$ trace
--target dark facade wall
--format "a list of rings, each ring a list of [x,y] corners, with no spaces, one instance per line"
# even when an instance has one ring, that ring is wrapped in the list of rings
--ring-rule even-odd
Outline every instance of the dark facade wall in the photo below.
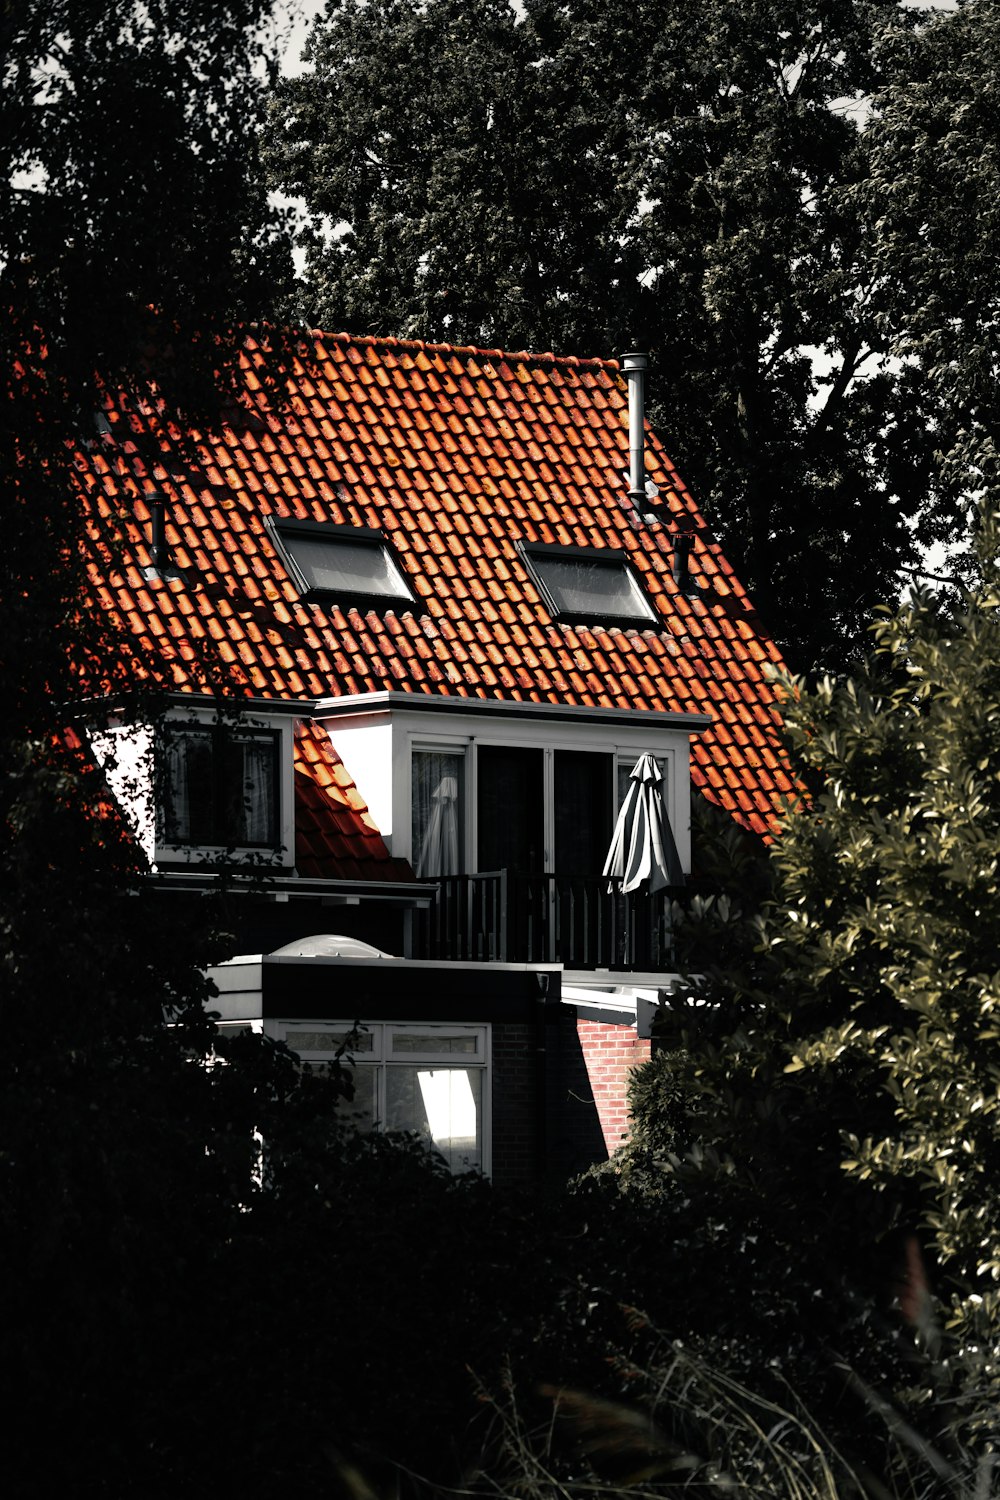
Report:
[[[502,1186],[530,1181],[538,1174],[540,1152],[543,1148],[538,1080],[538,1027],[530,1024],[495,1024],[492,1031],[493,1085],[492,1090],[493,1129],[492,1172],[493,1181]]]
[[[233,901],[229,916],[237,942],[234,952],[269,953],[294,941],[319,934],[333,933],[358,939],[395,956],[403,956],[405,914],[401,911],[369,905],[324,907],[307,901],[259,903]]]
[[[404,956],[407,912],[387,905],[324,905],[318,900],[300,898],[287,901],[265,900],[249,894],[216,895],[210,917],[216,926],[233,934],[232,954],[270,953],[294,941],[315,935],[331,933],[356,938],[392,955]],[[168,902],[172,912],[190,910],[192,922],[199,925],[206,921],[206,897],[184,893],[160,893],[154,887],[146,891],[142,899]]]

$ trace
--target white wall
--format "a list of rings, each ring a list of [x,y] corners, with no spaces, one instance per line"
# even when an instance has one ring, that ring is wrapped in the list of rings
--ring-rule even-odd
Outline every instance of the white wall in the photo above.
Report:
[[[353,779],[390,851],[394,856],[399,853],[395,831],[400,826],[394,816],[393,779],[394,721],[389,711],[377,712],[321,720],[346,768]],[[402,856],[408,855],[408,846]],[[401,825],[408,829],[408,822]]]
[[[123,812],[129,826],[149,861],[153,863],[155,856],[155,821],[153,791],[153,733],[150,725],[113,725],[104,733],[93,735],[90,743],[112,792]]]

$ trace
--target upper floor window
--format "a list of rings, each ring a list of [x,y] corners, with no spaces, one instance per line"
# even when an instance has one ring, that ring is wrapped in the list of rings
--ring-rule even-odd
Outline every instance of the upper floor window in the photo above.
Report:
[[[521,542],[520,549],[533,575],[546,606],[553,617],[572,622],[590,623],[656,621],[658,617],[634,573],[625,553],[611,549],[579,549]]]
[[[159,817],[162,841],[179,846],[242,847],[275,847],[279,842],[279,799],[278,795],[279,733],[224,725],[170,722],[160,732],[158,766],[160,788]]]
[[[416,601],[390,544],[380,532],[368,528],[336,526],[299,520],[271,519],[271,529],[288,572],[306,600],[335,601],[343,607],[369,608],[399,601],[413,607]]]

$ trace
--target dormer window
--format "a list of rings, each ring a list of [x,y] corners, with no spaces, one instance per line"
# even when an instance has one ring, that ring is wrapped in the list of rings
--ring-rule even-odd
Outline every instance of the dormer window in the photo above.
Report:
[[[548,611],[554,618],[571,623],[656,623],[658,617],[636,576],[624,552],[612,549],[588,549],[521,543],[520,548]]]
[[[279,736],[276,731],[247,729],[222,725],[169,723],[162,728],[159,740],[159,834],[165,844],[186,847],[237,848],[275,848],[279,843]]]
[[[358,527],[341,527],[320,523],[272,518],[270,528],[285,566],[304,599],[319,602],[335,602],[346,608],[355,607],[363,610],[400,602],[412,608],[417,602],[390,544],[380,531]]]

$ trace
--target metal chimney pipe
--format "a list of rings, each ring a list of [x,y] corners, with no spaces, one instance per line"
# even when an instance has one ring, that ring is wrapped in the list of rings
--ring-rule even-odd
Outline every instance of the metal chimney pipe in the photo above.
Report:
[[[629,498],[637,510],[646,503],[646,476],[644,458],[644,395],[645,373],[648,367],[648,356],[644,353],[635,351],[623,354],[621,366],[628,384],[629,440],[630,461],[629,466],[630,481]]]

